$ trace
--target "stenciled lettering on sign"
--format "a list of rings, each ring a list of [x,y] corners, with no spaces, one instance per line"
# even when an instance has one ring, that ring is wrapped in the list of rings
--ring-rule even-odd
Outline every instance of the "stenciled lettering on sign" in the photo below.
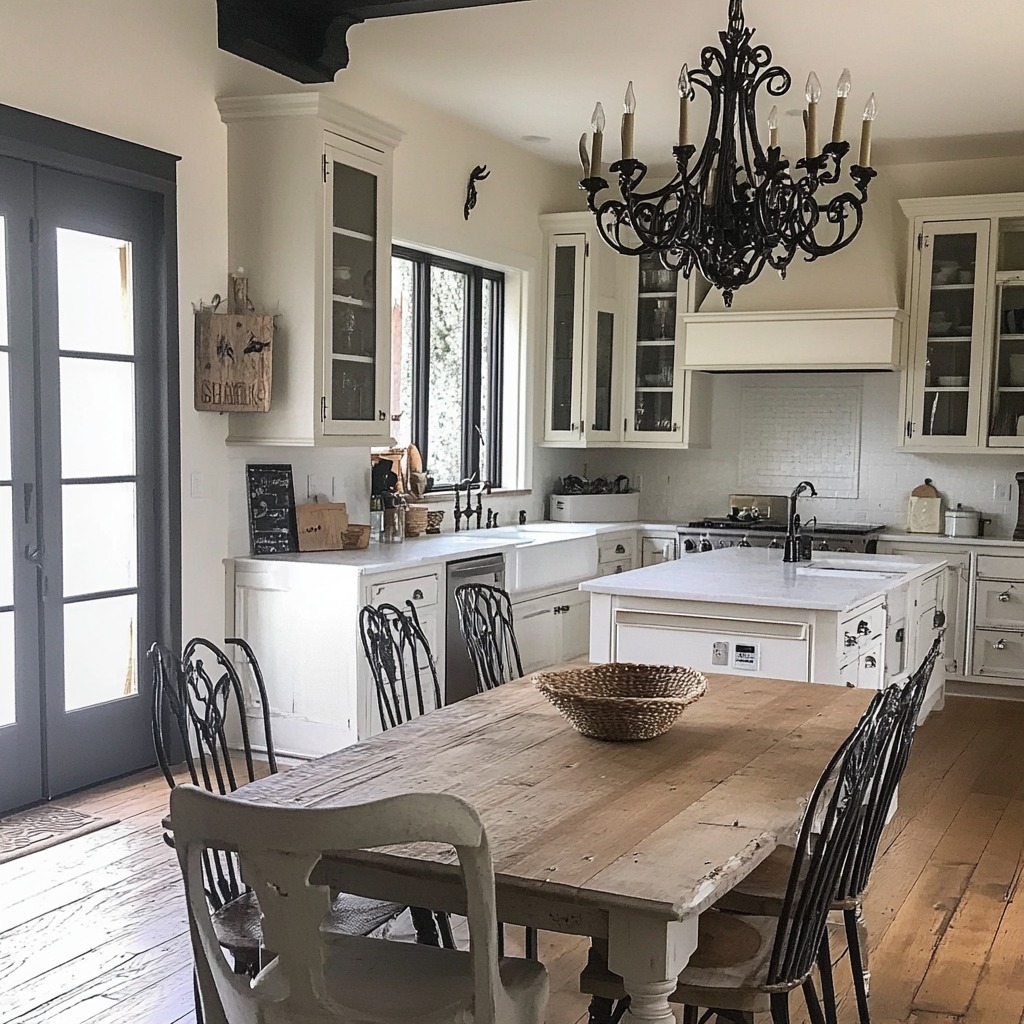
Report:
[[[222,382],[203,379],[200,385],[200,400],[205,405],[232,405],[240,407],[253,406],[262,406],[267,398],[266,382]]]

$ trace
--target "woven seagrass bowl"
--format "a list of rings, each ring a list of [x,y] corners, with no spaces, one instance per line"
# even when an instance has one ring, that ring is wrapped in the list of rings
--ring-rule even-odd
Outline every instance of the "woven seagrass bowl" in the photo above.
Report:
[[[622,742],[651,739],[667,731],[687,706],[703,696],[707,688],[706,676],[694,669],[678,666],[614,663],[539,673],[534,677],[537,687],[581,735],[597,739]]]

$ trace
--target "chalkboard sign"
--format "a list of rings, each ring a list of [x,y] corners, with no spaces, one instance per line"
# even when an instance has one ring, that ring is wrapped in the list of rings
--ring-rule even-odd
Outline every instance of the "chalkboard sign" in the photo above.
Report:
[[[294,552],[298,550],[298,543],[294,503],[293,479],[291,465],[282,464],[255,465],[250,463],[246,468],[249,534],[251,554],[256,555]]]

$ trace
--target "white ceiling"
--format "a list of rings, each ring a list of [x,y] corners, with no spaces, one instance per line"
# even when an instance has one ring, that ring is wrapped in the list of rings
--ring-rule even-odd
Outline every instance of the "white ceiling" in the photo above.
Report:
[[[595,101],[601,99],[609,116],[607,156],[618,156],[616,124],[626,83],[632,78],[637,97],[636,156],[655,166],[668,162],[679,110],[675,85],[682,62],[698,65],[701,48],[716,43],[727,22],[728,0],[525,0],[487,7],[375,20],[350,30],[351,64],[394,88],[562,163],[575,162],[579,136],[588,126]],[[853,81],[846,136],[856,146],[860,112],[870,91],[877,93],[876,163],[901,160],[1024,153],[1024,13],[1019,0],[800,0],[745,0],[746,22],[757,30],[753,41],[771,47],[775,61],[791,71],[794,88],[779,102],[780,112],[801,107],[807,71],[815,69],[824,86],[822,135],[830,128],[833,84],[844,67],[850,67]],[[800,121],[783,117],[782,146],[795,149],[800,143]],[[548,145],[520,141],[526,134],[550,137]],[[761,103],[765,118],[772,100]]]

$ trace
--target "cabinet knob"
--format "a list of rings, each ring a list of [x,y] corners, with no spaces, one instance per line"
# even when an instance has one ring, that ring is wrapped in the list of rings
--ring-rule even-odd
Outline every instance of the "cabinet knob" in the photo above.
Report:
[[[997,599],[1001,603],[1006,603],[1010,601],[1011,597],[1008,590],[999,594]]]
[[[620,543],[616,545],[615,552],[618,554],[624,554],[626,549],[623,544]]]
[[[849,647],[856,646],[858,642],[857,637],[853,634],[847,632],[844,636],[844,646]]]
[[[679,425],[676,421],[672,425],[672,431],[674,432],[678,432],[679,430]]]
[[[577,429],[577,425],[575,423],[571,423],[570,428],[573,432]]]
[[[1006,642],[1005,638],[1001,638],[993,644],[994,649],[1001,651],[1006,649]]]
[[[855,684],[852,682],[847,681],[845,685],[846,685],[847,688],[855,688]]]
[[[877,665],[877,659],[873,655],[869,655],[865,657],[865,667],[874,669]]]
[[[905,643],[905,630],[902,626],[896,630],[895,639],[896,643],[901,644]]]
[[[422,601],[424,598],[424,594],[421,589],[417,589],[413,591],[412,600],[418,600]]]
[[[384,422],[386,419],[386,414],[384,410],[379,410],[378,417],[380,422]]]
[[[866,620],[860,620],[857,627],[857,635],[868,635],[870,632],[870,628]]]
[[[933,617],[933,628],[939,629],[945,626],[946,622],[946,616],[944,611],[940,610],[936,610]]]

